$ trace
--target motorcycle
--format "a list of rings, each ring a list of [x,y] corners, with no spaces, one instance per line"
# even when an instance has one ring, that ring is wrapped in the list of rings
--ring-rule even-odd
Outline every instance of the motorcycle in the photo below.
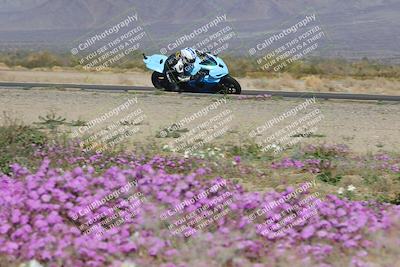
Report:
[[[223,60],[217,56],[205,52],[203,58],[197,57],[188,73],[193,79],[187,82],[178,82],[174,75],[174,71],[169,67],[167,62],[168,56],[156,54],[151,56],[143,55],[144,59],[143,60],[147,68],[153,71],[151,79],[154,87],[158,89],[163,89],[166,91],[173,91],[177,84],[179,90],[193,92],[215,93],[232,94],[241,94],[241,86],[234,78],[229,75],[229,71]]]

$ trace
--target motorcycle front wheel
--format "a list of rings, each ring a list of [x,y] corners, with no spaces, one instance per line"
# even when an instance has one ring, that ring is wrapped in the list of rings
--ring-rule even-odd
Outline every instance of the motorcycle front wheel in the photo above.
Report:
[[[220,93],[227,94],[241,94],[241,87],[239,83],[232,77],[228,75],[226,75],[226,76],[222,78],[219,84],[220,86]]]

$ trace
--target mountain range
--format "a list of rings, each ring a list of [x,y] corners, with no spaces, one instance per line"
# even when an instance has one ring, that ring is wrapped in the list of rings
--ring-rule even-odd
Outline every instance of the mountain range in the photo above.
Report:
[[[101,31],[131,12],[137,13],[141,24],[155,43],[168,39],[173,40],[181,33],[189,33],[199,25],[203,25],[216,16],[223,14],[227,14],[227,22],[237,34],[232,46],[235,51],[246,51],[255,44],[295,23],[308,14],[316,14],[317,22],[324,30],[327,37],[325,49],[321,52],[321,56],[338,56],[351,58],[366,57],[397,61],[400,57],[400,0],[231,0],[161,0],[148,0],[144,1],[134,0],[2,0],[0,4],[0,49],[37,49],[42,48],[58,50],[69,50],[73,41],[94,32]]]

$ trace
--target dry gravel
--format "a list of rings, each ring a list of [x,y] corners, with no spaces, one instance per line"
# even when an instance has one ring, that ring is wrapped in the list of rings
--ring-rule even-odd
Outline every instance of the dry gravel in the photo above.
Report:
[[[174,93],[124,93],[94,92],[48,89],[23,90],[19,89],[0,89],[0,112],[6,111],[14,117],[22,120],[26,123],[39,122],[38,116],[45,115],[52,111],[64,117],[69,121],[78,119],[89,121],[113,109],[130,98],[137,97],[138,103],[130,107],[132,112],[137,108],[141,108],[146,116],[145,120],[140,126],[140,131],[129,138],[129,141],[138,142],[150,142],[154,139],[158,142],[166,143],[173,139],[155,137],[160,130],[173,124],[213,103],[221,96],[207,96],[188,94],[179,95]],[[290,124],[293,120],[318,108],[325,118],[317,124],[317,133],[324,136],[316,138],[304,138],[301,143],[309,142],[346,143],[357,152],[375,152],[382,149],[389,151],[399,151],[400,123],[400,104],[369,102],[318,100],[315,104],[302,111],[295,117],[287,119],[265,132],[267,136]],[[230,109],[235,118],[229,123],[230,130],[220,138],[215,139],[215,142],[245,142],[251,139],[248,132],[305,101],[301,99],[297,100],[239,100],[234,97],[230,97],[225,105],[221,106],[218,110]],[[215,112],[210,113],[190,123],[183,128],[193,129],[205,119],[210,119]],[[107,121],[102,127],[111,122],[115,117]],[[127,145],[131,142],[123,141]]]

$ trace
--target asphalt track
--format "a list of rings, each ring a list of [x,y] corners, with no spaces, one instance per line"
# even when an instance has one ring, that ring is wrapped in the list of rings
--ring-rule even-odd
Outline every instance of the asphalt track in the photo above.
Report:
[[[391,101],[400,101],[400,96],[382,95],[360,94],[334,93],[305,92],[270,91],[268,90],[242,90],[242,95],[252,96],[259,95],[263,95],[267,94],[273,96],[295,98],[309,98],[313,97],[323,99],[332,99],[355,100]],[[0,82],[0,88],[21,88],[25,89],[38,88],[69,88],[87,90],[116,91],[153,91],[157,89],[152,87],[134,86],[108,85],[82,84],[69,84],[47,83],[32,83],[10,82]]]

